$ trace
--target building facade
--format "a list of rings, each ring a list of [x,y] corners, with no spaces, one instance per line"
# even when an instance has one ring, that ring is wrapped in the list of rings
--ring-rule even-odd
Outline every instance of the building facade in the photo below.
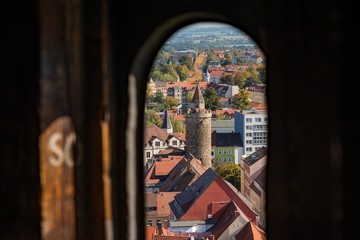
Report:
[[[268,132],[267,128],[268,122],[267,110],[244,110],[235,112],[235,132],[240,133],[242,141],[244,148],[244,154],[249,155],[262,147],[266,147],[268,142]]]

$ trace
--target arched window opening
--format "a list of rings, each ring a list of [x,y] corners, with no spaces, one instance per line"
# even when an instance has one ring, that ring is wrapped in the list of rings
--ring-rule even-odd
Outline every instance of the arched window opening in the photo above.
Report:
[[[268,123],[266,93],[266,58],[260,48],[249,36],[232,25],[213,21],[204,21],[185,26],[170,36],[161,47],[157,53],[148,74],[144,111],[144,132],[143,153],[145,212],[145,231],[147,235],[190,236],[194,239],[228,239],[251,231],[266,238],[266,215],[265,211],[267,147],[268,143]]]

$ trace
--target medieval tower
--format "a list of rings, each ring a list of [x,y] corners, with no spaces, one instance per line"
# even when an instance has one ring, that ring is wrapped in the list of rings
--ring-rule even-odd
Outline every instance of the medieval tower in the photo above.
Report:
[[[212,114],[210,110],[205,109],[205,101],[202,94],[199,83],[195,91],[190,107],[187,112],[185,121],[186,129],[186,145],[185,150],[193,155],[198,159],[202,161],[203,166],[207,168],[211,166],[211,116]]]

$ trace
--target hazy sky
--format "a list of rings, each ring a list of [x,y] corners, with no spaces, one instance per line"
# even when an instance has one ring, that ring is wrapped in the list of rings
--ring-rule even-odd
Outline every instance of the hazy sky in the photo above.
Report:
[[[182,28],[181,30],[185,30],[197,28],[216,27],[222,27],[233,28],[234,31],[239,31],[237,32],[243,33],[242,31],[235,27],[231,25],[223,23],[215,22],[201,22],[197,23],[191,24]]]

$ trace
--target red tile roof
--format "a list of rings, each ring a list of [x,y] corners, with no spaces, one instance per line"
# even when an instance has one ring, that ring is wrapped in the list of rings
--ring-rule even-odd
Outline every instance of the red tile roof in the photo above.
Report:
[[[252,222],[248,222],[240,231],[235,237],[236,240],[264,240],[266,239],[266,235],[265,232],[258,227],[253,223]]]
[[[146,126],[144,132],[144,143],[146,143],[154,136],[159,138],[160,140],[165,141],[167,138],[169,134],[170,133],[168,133],[162,129],[154,125],[150,126]]]
[[[210,231],[215,237],[215,239],[218,239],[225,230],[229,228],[229,227],[240,215],[239,210],[235,203],[232,201],[226,204],[224,208],[214,226],[213,226],[207,231]]]
[[[148,143],[151,140],[155,137],[159,138],[160,140],[165,141],[170,137],[173,136],[182,140],[185,141],[185,134],[177,133],[168,133],[162,129],[154,125],[150,126],[146,126],[144,132],[144,144]]]
[[[256,213],[252,211],[249,207],[228,185],[215,171],[210,168],[208,168],[196,181],[185,190],[176,196],[174,201],[170,203],[170,205],[177,219],[182,220],[207,220],[208,208],[212,202],[230,201],[234,201],[238,208],[241,216],[247,221],[256,221]]]
[[[195,89],[198,83],[197,82],[193,82],[183,81],[181,82],[172,82],[174,83],[168,82],[166,84],[167,88],[171,88],[172,87],[177,86],[188,89],[189,90]],[[206,87],[209,83],[210,82],[206,82],[203,81],[199,82],[200,87],[202,88]]]
[[[210,76],[223,76],[224,71],[211,71],[210,74]]]
[[[229,98],[220,98],[219,101],[222,102],[228,102],[229,100]]]
[[[250,108],[252,108],[256,110],[267,110],[267,105],[262,103],[256,102],[251,102],[250,104]]]
[[[208,70],[209,74],[211,71],[225,71],[225,68],[223,67],[209,67]]]
[[[170,215],[170,209],[169,202],[173,201],[174,200],[174,196],[178,194],[180,192],[145,192],[145,207],[156,207],[156,211],[151,211],[151,216],[155,217],[157,216],[161,217],[165,217]],[[145,214],[149,215],[149,212]]]
[[[180,161],[173,169],[165,181],[159,191],[167,191],[165,192],[174,191],[183,191],[191,184],[202,174],[205,172],[205,168],[202,166],[201,161],[195,158],[189,153],[187,153],[187,156]]]
[[[221,115],[230,114],[228,115],[234,114],[236,110],[232,109],[228,109],[224,110],[216,110],[214,111],[216,116]],[[228,100],[227,97],[226,99]]]
[[[157,184],[160,180],[160,178],[165,176],[169,174],[172,169],[179,163],[181,159],[179,158],[173,158],[173,160],[170,160],[162,159],[162,161],[155,161],[155,162],[147,173],[145,179],[145,184]]]

